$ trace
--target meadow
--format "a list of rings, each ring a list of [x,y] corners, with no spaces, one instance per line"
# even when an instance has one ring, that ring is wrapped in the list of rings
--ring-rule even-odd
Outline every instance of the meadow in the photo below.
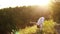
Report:
[[[42,31],[43,29],[43,34],[56,34],[56,32],[54,28],[54,27],[56,23],[54,22],[52,21],[54,20],[47,20],[49,21],[45,20],[45,22],[43,23],[43,27]],[[25,29],[21,29],[17,32],[15,33],[18,34],[41,34],[39,32],[39,28],[37,28],[37,25],[35,25],[31,27],[26,27]]]

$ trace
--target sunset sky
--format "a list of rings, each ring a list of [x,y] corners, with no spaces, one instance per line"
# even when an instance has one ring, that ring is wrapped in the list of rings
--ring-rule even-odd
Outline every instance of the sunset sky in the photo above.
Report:
[[[23,6],[34,5],[42,5],[40,6],[48,5],[49,1],[50,0],[0,0],[0,8],[12,7],[19,6]]]

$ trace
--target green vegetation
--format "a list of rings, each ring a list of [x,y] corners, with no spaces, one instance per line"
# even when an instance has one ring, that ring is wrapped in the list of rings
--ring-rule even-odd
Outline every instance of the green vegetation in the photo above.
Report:
[[[52,34],[56,33],[55,28],[54,30],[55,22],[52,21],[54,20],[48,20],[50,21],[45,21],[43,24],[43,34]],[[18,34],[35,34],[39,33],[39,31],[36,25],[35,25],[31,27],[27,27],[24,29],[20,29],[18,32]],[[17,34],[17,33],[16,32],[16,34]]]

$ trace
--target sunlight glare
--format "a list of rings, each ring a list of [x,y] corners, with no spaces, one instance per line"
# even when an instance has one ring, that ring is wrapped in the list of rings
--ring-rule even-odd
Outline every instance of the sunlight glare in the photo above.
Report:
[[[49,4],[50,0],[0,0],[0,8],[12,7],[20,6],[24,6],[35,5],[46,6]]]
[[[50,2],[50,0],[39,0],[39,3],[36,3],[42,6],[47,6]]]

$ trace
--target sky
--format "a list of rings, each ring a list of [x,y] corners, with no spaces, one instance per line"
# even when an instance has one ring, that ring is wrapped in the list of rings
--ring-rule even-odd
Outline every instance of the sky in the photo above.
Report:
[[[45,2],[45,3],[49,1],[47,1],[45,0],[45,1],[44,0],[43,1],[42,0],[41,1],[40,0],[0,0],[0,8],[6,8],[6,7],[16,7],[17,6],[39,5],[39,4],[45,4],[43,2]],[[46,1],[46,2],[45,2]]]

